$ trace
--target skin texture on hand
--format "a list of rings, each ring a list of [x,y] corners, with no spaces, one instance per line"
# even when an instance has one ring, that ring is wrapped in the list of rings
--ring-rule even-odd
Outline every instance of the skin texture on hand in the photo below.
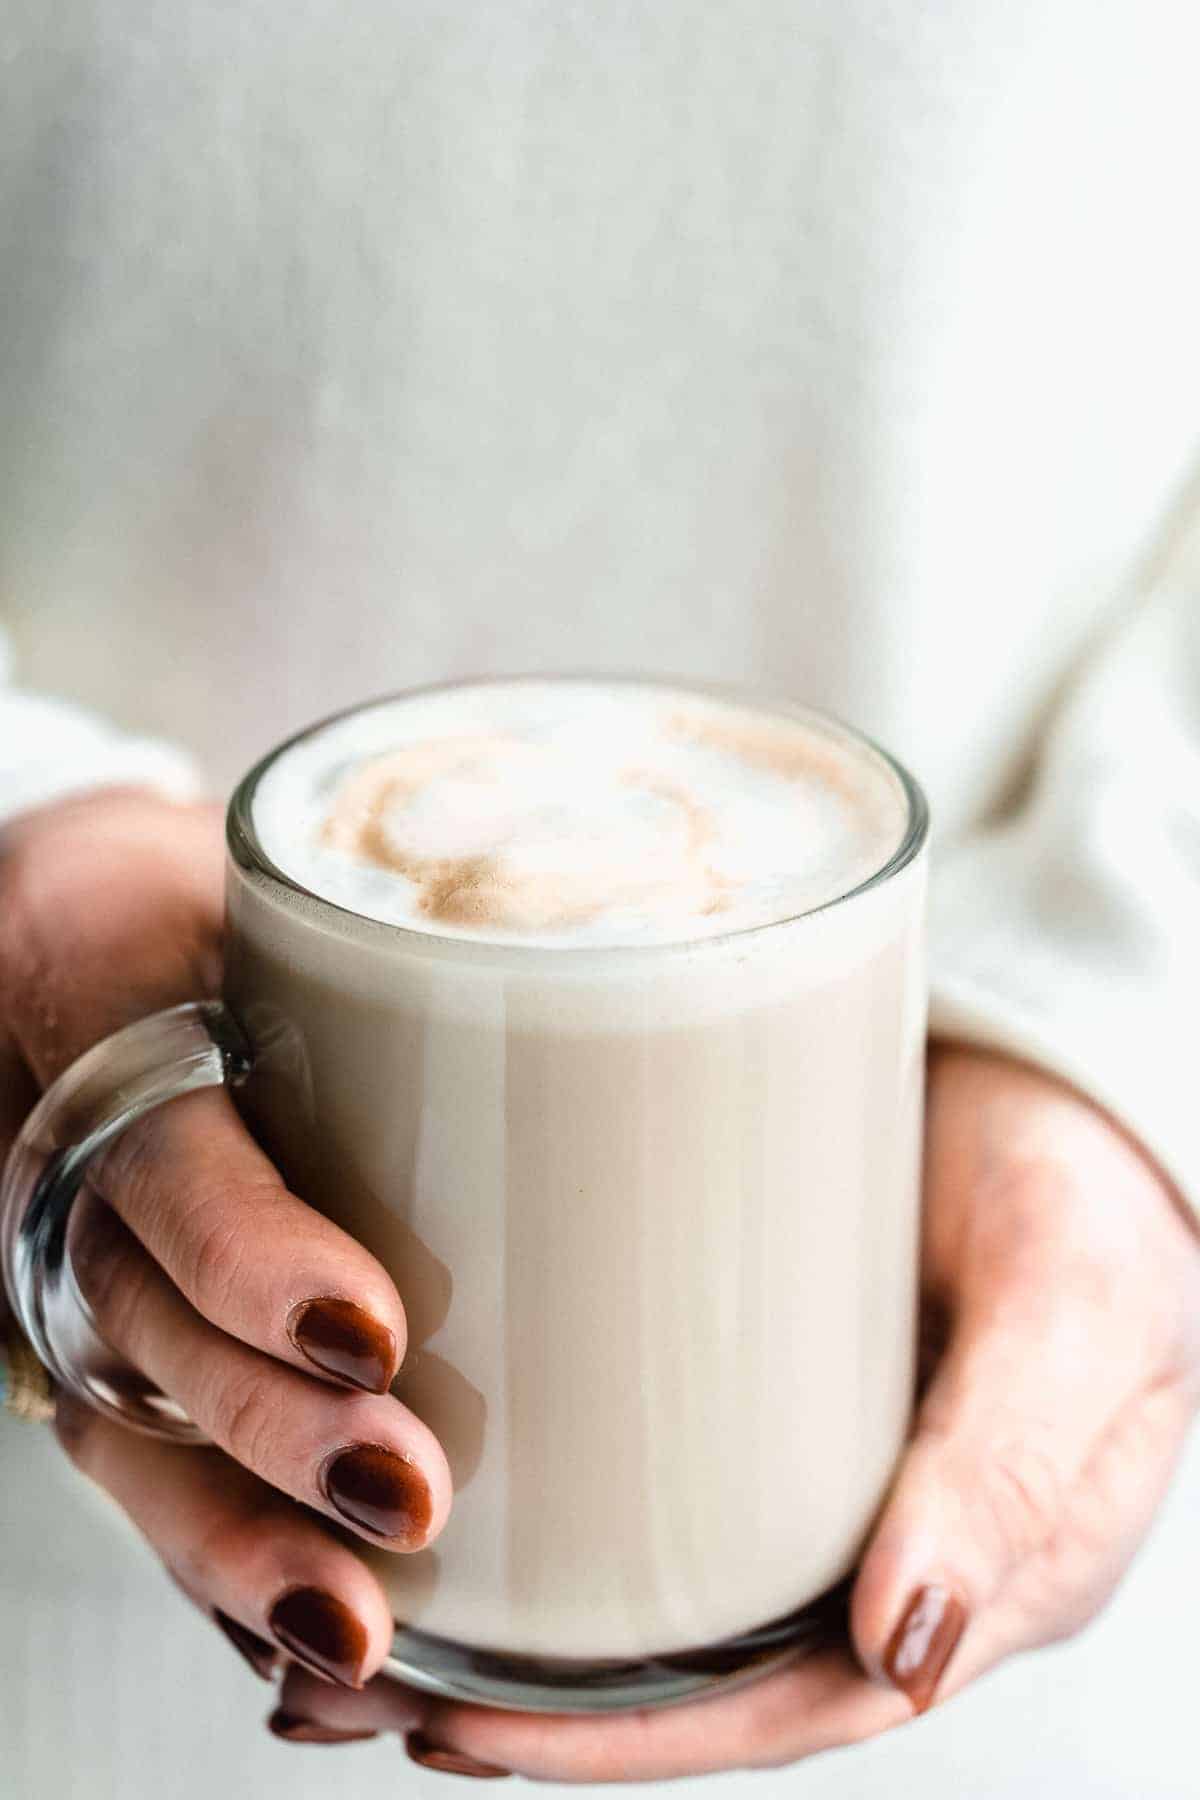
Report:
[[[931,1055],[925,1194],[923,1390],[910,1446],[861,1562],[852,1600],[853,1647],[797,1664],[737,1693],[673,1710],[603,1720],[547,1718],[429,1702],[385,1680],[358,1694],[331,1693],[297,1670],[283,1684],[287,1712],[339,1727],[415,1733],[422,1759],[431,1745],[483,1764],[540,1778],[583,1782],[652,1780],[729,1768],[779,1765],[876,1735],[945,1700],[1007,1655],[1073,1634],[1105,1604],[1136,1552],[1167,1485],[1200,1396],[1200,1238],[1149,1162],[1103,1114],[1053,1080],[997,1057],[945,1047]]]
[[[925,1383],[912,1441],[862,1559],[852,1601],[853,1645],[780,1671],[743,1691],[681,1708],[609,1719],[556,1719],[436,1703],[375,1675],[392,1633],[385,1595],[350,1547],[355,1534],[400,1553],[433,1541],[450,1507],[449,1470],[432,1434],[383,1389],[406,1341],[401,1297],[369,1253],[290,1195],[220,1093],[173,1102],[124,1138],[104,1162],[76,1249],[82,1280],[106,1336],[190,1411],[215,1441],[203,1449],[139,1438],[75,1405],[60,1402],[58,1432],[67,1454],[125,1510],[183,1589],[257,1673],[287,1671],[271,1728],[291,1744],[340,1744],[379,1730],[400,1733],[423,1765],[493,1779],[507,1770],[568,1782],[641,1780],[786,1763],[899,1726],[1012,1653],[1074,1632],[1106,1601],[1136,1551],[1164,1491],[1200,1396],[1200,1240],[1154,1168],[1102,1113],[1052,1080],[1001,1059],[949,1047],[931,1057],[923,1273]],[[0,842],[0,1130],[11,1135],[41,1087],[99,1037],[154,1009],[214,991],[219,981],[222,861],[219,816],[140,795],[110,793],[26,816]]]
[[[348,1546],[357,1536],[399,1554],[432,1543],[449,1513],[450,1477],[442,1450],[426,1427],[387,1391],[405,1346],[405,1313],[392,1281],[368,1251],[292,1195],[243,1127],[227,1094],[213,1091],[174,1101],[127,1131],[91,1169],[91,1185],[71,1223],[76,1273],[107,1341],[183,1406],[213,1441],[212,1449],[157,1443],[135,1436],[60,1398],[56,1427],[67,1454],[122,1505],[181,1586],[258,1669],[283,1652],[332,1681],[356,1687],[373,1674],[391,1642],[391,1614],[381,1588]],[[0,836],[0,1126],[10,1138],[39,1090],[100,1037],[154,1010],[215,992],[220,982],[224,867],[220,815],[213,808],[176,806],[144,793],[112,791],[23,816]],[[339,1539],[320,1528],[321,1515],[342,1529]]]

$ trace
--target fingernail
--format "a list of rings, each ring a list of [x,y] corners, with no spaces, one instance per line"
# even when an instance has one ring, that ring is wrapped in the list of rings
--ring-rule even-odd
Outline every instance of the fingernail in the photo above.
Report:
[[[278,1654],[276,1647],[218,1609],[213,1609],[212,1615],[213,1621],[248,1664],[262,1679],[272,1680]]]
[[[512,1771],[478,1761],[461,1752],[433,1745],[421,1732],[410,1732],[406,1738],[406,1748],[410,1759],[421,1766],[440,1772],[482,1779],[508,1778]]]
[[[360,1389],[376,1393],[385,1393],[396,1371],[396,1340],[394,1334],[353,1301],[334,1298],[317,1298],[295,1306],[287,1322],[288,1335],[296,1347],[314,1366]]]
[[[885,1652],[884,1667],[889,1679],[908,1696],[918,1714],[925,1712],[932,1703],[940,1681],[966,1626],[967,1612],[963,1602],[943,1586],[931,1585],[920,1588],[913,1597]]]
[[[348,1606],[334,1595],[314,1587],[297,1587],[283,1594],[272,1609],[267,1623],[280,1644],[297,1660],[342,1685],[357,1688],[362,1686],[362,1668],[367,1652],[367,1630]]]
[[[379,1735],[375,1730],[352,1730],[329,1727],[298,1717],[281,1708],[271,1714],[267,1722],[268,1728],[275,1737],[294,1743],[337,1744],[373,1739]]]
[[[404,1547],[416,1548],[426,1538],[432,1513],[432,1498],[426,1478],[415,1464],[384,1446],[361,1444],[336,1454],[323,1471],[322,1486],[329,1503],[350,1523],[385,1538],[396,1540]]]

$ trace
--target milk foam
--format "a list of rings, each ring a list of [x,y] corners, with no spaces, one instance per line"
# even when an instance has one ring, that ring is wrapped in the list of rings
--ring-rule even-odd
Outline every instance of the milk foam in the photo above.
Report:
[[[254,825],[269,859],[299,885],[362,916],[442,935],[569,946],[689,941],[761,925],[820,907],[859,886],[885,864],[903,836],[907,807],[899,780],[884,759],[832,725],[766,713],[676,689],[635,684],[528,680],[464,686],[385,701],[319,728],[283,753],[261,778],[253,803]]]

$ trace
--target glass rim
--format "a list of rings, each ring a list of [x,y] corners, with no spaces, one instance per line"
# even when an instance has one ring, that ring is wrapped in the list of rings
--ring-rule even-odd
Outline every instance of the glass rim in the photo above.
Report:
[[[529,672],[448,679],[387,692],[341,708],[291,734],[254,763],[233,789],[226,812],[226,843],[231,859],[238,866],[328,912],[427,952],[439,950],[474,956],[480,954],[511,958],[618,959],[710,950],[745,941],[836,909],[888,883],[917,859],[928,839],[930,814],[923,788],[902,762],[869,735],[824,710],[744,685],[670,676],[563,671],[549,674]],[[637,943],[551,943],[476,937],[408,926],[359,912],[313,890],[283,870],[265,851],[254,824],[253,803],[260,782],[274,765],[293,748],[346,719],[390,705],[461,690],[528,684],[554,685],[574,682],[672,691],[743,707],[757,713],[805,723],[830,737],[844,739],[872,756],[898,781],[907,814],[898,845],[864,880],[816,905],[718,933]]]

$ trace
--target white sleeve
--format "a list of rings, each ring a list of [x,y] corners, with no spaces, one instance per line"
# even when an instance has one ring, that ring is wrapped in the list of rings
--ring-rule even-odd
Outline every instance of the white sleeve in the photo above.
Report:
[[[1044,741],[1030,797],[1014,816],[978,834],[945,857],[934,887],[932,1030],[1039,1063],[1092,1097],[1136,1135],[1194,1206],[1200,1209],[1200,1088],[1195,1047],[1200,1016],[1200,584],[1188,583],[1157,593],[1096,652],[1061,704]]]
[[[112,785],[149,786],[174,799],[195,799],[203,791],[199,773],[191,759],[180,750],[165,743],[126,734],[86,710],[68,702],[25,692],[11,684],[11,660],[7,641],[0,630],[0,821],[72,793]]]

